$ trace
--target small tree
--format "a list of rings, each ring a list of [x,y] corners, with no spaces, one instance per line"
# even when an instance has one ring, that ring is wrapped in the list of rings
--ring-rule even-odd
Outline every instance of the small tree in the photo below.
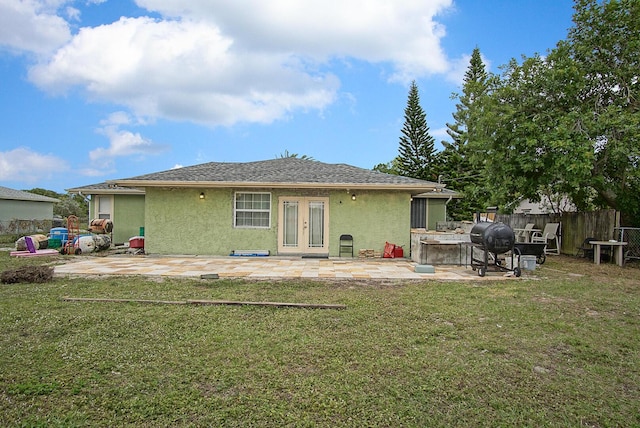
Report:
[[[435,179],[434,174],[434,167],[436,159],[434,146],[435,140],[429,133],[429,129],[426,119],[426,114],[420,105],[420,101],[418,88],[414,80],[410,87],[407,104],[405,111],[405,121],[400,139],[399,154],[396,165],[399,174],[401,175],[420,179],[431,180]]]
[[[394,159],[395,160],[385,163],[380,163],[374,166],[372,169],[374,171],[395,175],[399,175],[399,174],[396,167],[396,160]]]
[[[306,160],[316,160],[312,157],[307,155],[300,155],[296,153],[290,153],[286,148],[283,154],[282,152],[280,155],[276,156],[276,159],[281,158],[296,158]]]

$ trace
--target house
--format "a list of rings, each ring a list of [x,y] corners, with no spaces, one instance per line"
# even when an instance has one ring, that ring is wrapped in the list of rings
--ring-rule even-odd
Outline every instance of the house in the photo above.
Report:
[[[106,183],[100,183],[65,190],[70,193],[79,195],[89,199],[89,219],[110,219],[113,223],[112,239],[114,243],[123,243],[128,242],[129,238],[140,235],[141,227],[144,227],[145,205],[145,198],[144,191],[137,189],[126,188]]]
[[[145,251],[151,254],[229,255],[234,251],[267,251],[272,255],[340,256],[339,237],[343,234],[353,235],[355,249],[371,249],[382,252],[386,241],[409,248],[412,217],[428,219],[428,223],[445,220],[447,197],[443,197],[444,184],[382,173],[345,164],[329,164],[307,159],[289,157],[270,160],[244,163],[224,163],[214,162],[110,181],[104,195],[113,194],[116,189],[138,189],[144,193]],[[114,231],[117,227],[118,207],[113,203]],[[429,202],[417,205],[422,198]]]
[[[514,208],[513,213],[516,214],[550,214],[555,212],[546,196],[541,202],[533,202],[528,199],[524,199]],[[556,212],[576,212],[577,210],[576,206],[565,196],[556,198],[554,202]]]
[[[47,231],[51,228],[53,217],[53,205],[60,201],[57,199],[0,186],[0,233],[7,234],[30,233],[38,230],[43,231]]]

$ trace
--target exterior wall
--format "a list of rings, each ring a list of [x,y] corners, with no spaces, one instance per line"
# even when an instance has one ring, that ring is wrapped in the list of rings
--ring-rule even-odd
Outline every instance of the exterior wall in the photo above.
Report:
[[[359,249],[372,249],[383,253],[385,241],[402,246],[408,254],[410,239],[410,196],[409,192],[357,191],[355,202],[351,198],[351,193],[342,190],[331,192],[330,205],[330,256],[337,257],[339,252],[339,235],[344,234],[352,234],[354,241],[354,256],[357,256]]]
[[[268,250],[274,255],[277,248],[277,194],[272,191],[271,227],[267,229],[245,229],[233,227],[233,199],[234,191],[230,189],[172,189],[146,188],[145,228],[145,251],[152,254],[229,255],[233,249],[254,250]],[[201,192],[205,193],[205,199],[198,198]]]
[[[113,232],[113,243],[127,243],[130,237],[139,236],[140,228],[145,226],[145,195],[117,195],[112,195],[112,209],[111,218],[114,227]],[[96,195],[93,195],[89,208],[89,221],[98,217],[96,203]]]
[[[53,203],[51,202],[27,201],[4,199],[0,201],[0,221],[9,221],[18,219],[23,220],[53,220]]]
[[[114,227],[113,234],[113,242],[116,243],[128,242],[129,238],[140,235],[140,228],[145,226],[145,195],[114,195],[113,204],[113,217],[112,219]]]
[[[272,255],[277,253],[278,197],[283,196],[329,196],[329,240],[330,256],[338,256],[340,235],[346,233],[354,235],[354,249],[371,249],[382,251],[386,241],[409,248],[410,240],[410,196],[409,192],[357,191],[355,202],[351,198],[351,192],[342,191],[271,190],[271,224],[269,229],[233,228],[233,205],[234,189],[168,189],[146,188],[145,229],[145,250],[151,254],[229,255],[233,250],[269,250]],[[205,199],[198,199],[201,192],[205,192]],[[267,189],[253,189],[257,192],[270,191]]]
[[[446,221],[446,207],[447,199],[428,199],[427,204],[427,226],[428,230],[437,230],[437,222]]]

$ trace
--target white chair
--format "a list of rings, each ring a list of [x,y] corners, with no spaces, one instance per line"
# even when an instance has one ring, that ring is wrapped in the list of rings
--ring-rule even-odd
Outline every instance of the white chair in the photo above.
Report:
[[[535,223],[528,223],[523,230],[518,230],[517,237],[516,235],[516,240],[519,242],[528,242],[529,237],[532,232],[530,231],[535,227]]]
[[[544,243],[548,245],[545,248],[545,254],[560,254],[560,239],[557,234],[559,227],[559,223],[547,223],[544,228],[542,232],[535,232],[532,234],[531,243]],[[550,248],[548,243],[553,241],[555,241],[555,246]]]

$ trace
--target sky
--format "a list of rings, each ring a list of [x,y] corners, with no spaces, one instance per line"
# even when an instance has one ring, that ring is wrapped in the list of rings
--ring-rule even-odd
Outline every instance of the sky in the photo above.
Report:
[[[566,38],[573,12],[573,0],[203,0],[0,0],[0,185],[21,190],[41,188],[63,193],[66,189],[207,162],[246,162],[272,159],[287,154],[307,155],[320,162],[348,164],[368,169],[397,157],[410,83],[415,80],[427,123],[439,149],[456,106],[451,94],[459,92],[473,49],[478,46],[488,71],[496,73],[510,60],[544,53]]]

